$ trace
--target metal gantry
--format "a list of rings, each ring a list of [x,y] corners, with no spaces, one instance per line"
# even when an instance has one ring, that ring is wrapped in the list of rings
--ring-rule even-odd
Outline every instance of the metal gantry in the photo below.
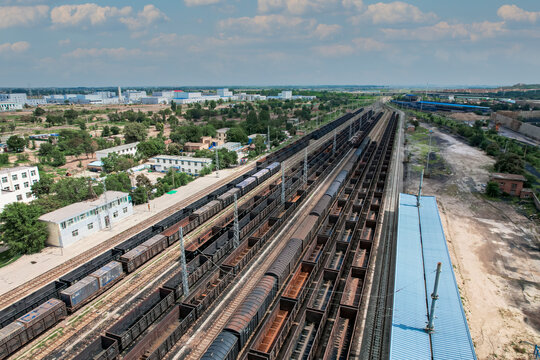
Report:
[[[335,156],[336,148],[336,130],[334,130],[333,143],[333,156]]]
[[[234,221],[233,230],[234,234],[233,235],[233,245],[236,249],[239,245],[239,232],[238,213],[237,198],[237,194],[234,194]]]
[[[183,235],[183,230],[182,226],[180,226],[179,231],[179,238],[181,257],[180,257],[182,276],[182,280],[184,292],[184,296],[188,297],[189,293],[189,290],[188,277],[186,261],[184,242]]]
[[[307,184],[308,170],[308,163],[307,148],[305,148],[304,165],[303,178],[303,182],[305,186]]]
[[[281,169],[281,185],[282,183],[281,190],[281,203],[284,204],[285,202],[285,178],[284,169],[284,165],[282,162]]]

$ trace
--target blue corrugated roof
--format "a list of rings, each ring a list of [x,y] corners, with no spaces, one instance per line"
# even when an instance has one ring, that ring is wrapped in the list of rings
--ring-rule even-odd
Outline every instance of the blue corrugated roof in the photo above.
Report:
[[[436,304],[435,310],[434,331],[431,336],[434,359],[476,359],[474,348],[470,335],[466,317],[463,309],[448,250],[443,228],[441,222],[435,197],[421,197],[420,205],[420,223],[422,235],[422,245],[425,268],[427,290],[431,294],[434,284],[437,262],[443,262],[438,291],[439,298]],[[432,300],[430,295],[427,303],[430,308]]]
[[[457,107],[474,108],[479,109],[488,110],[490,109],[489,107],[485,107],[472,105],[461,104],[447,103],[438,102],[424,101],[418,101],[418,103],[432,105],[441,105],[453,107]]]
[[[399,214],[397,240],[394,303],[391,340],[390,359],[412,359],[416,360],[431,359],[429,335],[423,330],[427,322],[426,296],[420,237],[419,215],[415,196],[406,194],[400,194]]]
[[[394,297],[390,359],[476,359],[474,350],[462,304],[438,211],[435,197],[422,197],[420,209],[417,205],[417,196],[400,193],[397,240]],[[428,314],[435,277],[435,270],[438,262],[443,263],[438,293],[439,299],[436,304],[434,327],[435,331],[429,334],[423,330],[427,324]]]

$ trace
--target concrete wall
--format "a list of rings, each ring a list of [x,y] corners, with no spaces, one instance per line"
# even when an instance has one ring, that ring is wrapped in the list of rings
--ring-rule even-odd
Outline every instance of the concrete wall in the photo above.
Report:
[[[492,113],[491,120],[504,126],[509,128],[514,131],[534,139],[540,141],[540,127],[535,126],[527,123],[524,123],[516,119],[509,116],[509,114],[498,112],[496,113]]]

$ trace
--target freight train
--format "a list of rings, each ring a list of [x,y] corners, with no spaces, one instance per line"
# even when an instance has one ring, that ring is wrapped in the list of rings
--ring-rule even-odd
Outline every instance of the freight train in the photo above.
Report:
[[[323,196],[313,208],[308,217],[294,233],[277,258],[271,265],[259,283],[251,292],[232,315],[224,329],[212,343],[201,359],[208,360],[215,359],[231,360],[235,359],[253,334],[265,315],[277,293],[294,270],[297,263],[304,249],[308,247],[309,243],[320,223],[325,217],[330,209],[330,205],[344,185],[354,166],[370,142],[370,138],[366,137],[363,141],[328,188]]]
[[[233,202],[234,196],[241,197],[280,170],[280,162],[307,146],[311,138],[317,139],[323,135],[323,128],[327,133],[363,110],[361,109],[353,114],[348,114],[282,149],[257,162],[257,168],[249,173],[236,179],[204,198],[192,204],[176,214],[155,225],[85,264],[33,294],[4,310],[0,314],[1,325],[9,324],[0,329],[0,359],[4,358],[35,338],[62,319],[68,313],[76,310],[112,286],[128,273],[132,272],[179,239],[178,230],[182,226],[183,234],[187,234]],[[45,325],[31,331],[21,332],[17,324],[25,324],[21,319],[34,312],[30,312],[17,319],[16,315],[27,309],[31,309],[50,300],[54,302],[62,309],[52,319],[49,314],[41,315],[41,307],[35,309],[36,322]],[[229,234],[214,234],[214,228],[197,239],[194,246],[186,251],[199,267],[203,262],[197,256],[204,248],[204,238],[214,238],[218,235],[225,240]],[[362,119],[369,118],[374,113],[370,110]],[[148,240],[141,241],[146,236]],[[179,216],[183,217],[177,222]],[[266,204],[261,204],[263,209]]]

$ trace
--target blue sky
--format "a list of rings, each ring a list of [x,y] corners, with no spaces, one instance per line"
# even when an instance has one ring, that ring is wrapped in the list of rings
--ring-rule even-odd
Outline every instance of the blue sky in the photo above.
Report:
[[[74,1],[0,0],[0,86],[159,86],[309,85],[332,84],[421,85],[493,85],[540,82],[540,1],[459,0],[445,1],[419,0],[378,2],[365,0],[190,0]]]

